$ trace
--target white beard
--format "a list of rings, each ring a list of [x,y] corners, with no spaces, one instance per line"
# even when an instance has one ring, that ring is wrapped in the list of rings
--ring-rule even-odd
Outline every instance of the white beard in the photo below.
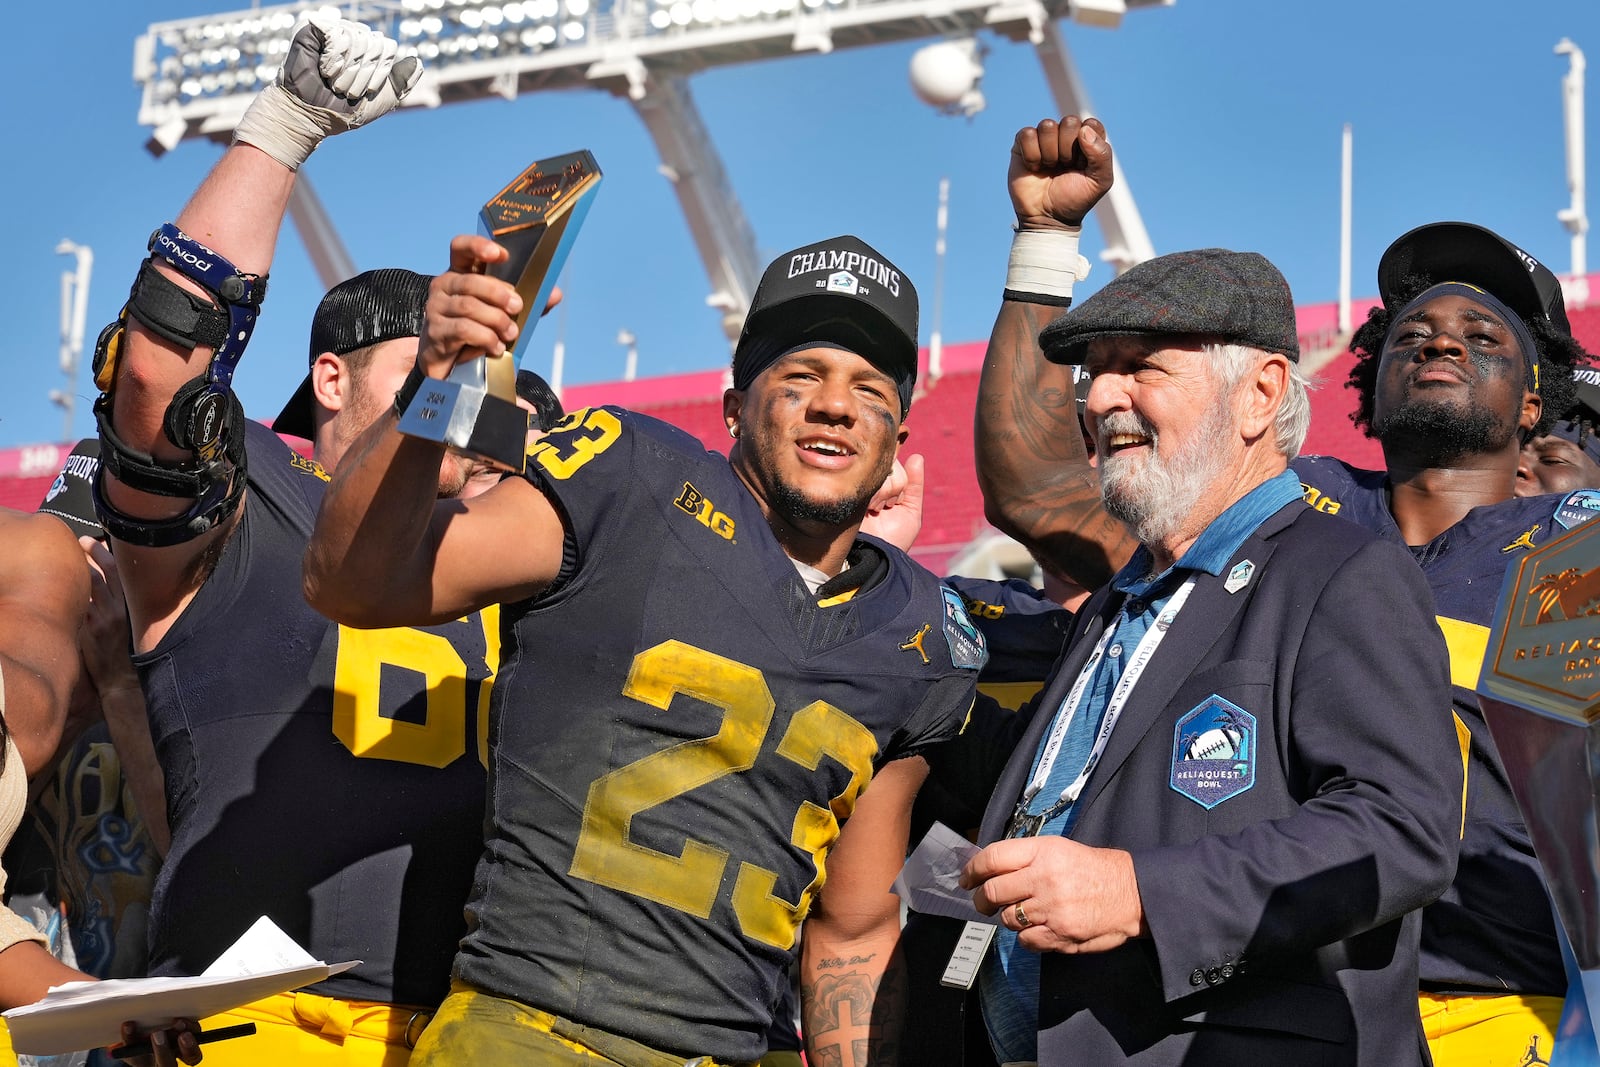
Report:
[[[1167,456],[1161,455],[1156,430],[1134,412],[1114,412],[1101,419],[1097,427],[1098,468],[1103,502],[1108,513],[1128,526],[1140,543],[1148,546],[1168,540],[1190,522],[1197,503],[1226,467],[1227,453],[1216,445],[1232,428],[1227,395],[1218,397],[1202,423],[1193,430],[1188,440]],[[1151,442],[1142,455],[1136,457],[1109,452],[1108,441],[1113,434],[1140,434]]]

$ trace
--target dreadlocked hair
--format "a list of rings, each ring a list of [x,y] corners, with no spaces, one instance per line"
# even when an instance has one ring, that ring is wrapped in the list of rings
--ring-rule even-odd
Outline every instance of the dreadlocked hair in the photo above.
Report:
[[[1406,275],[1388,303],[1372,308],[1365,322],[1353,333],[1349,347],[1356,360],[1348,376],[1347,385],[1358,393],[1358,407],[1350,416],[1351,421],[1369,437],[1373,436],[1371,425],[1378,369],[1384,342],[1394,315],[1436,282],[1419,276]],[[1562,332],[1546,318],[1541,316],[1524,320],[1538,352],[1540,365],[1538,392],[1543,401],[1540,419],[1527,438],[1547,433],[1551,425],[1575,404],[1577,395],[1573,374],[1574,367],[1588,362],[1589,356],[1571,336]]]

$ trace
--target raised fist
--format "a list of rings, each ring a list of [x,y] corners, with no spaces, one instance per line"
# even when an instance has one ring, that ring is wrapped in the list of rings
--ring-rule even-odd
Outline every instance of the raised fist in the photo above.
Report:
[[[420,78],[423,66],[416,57],[399,58],[395,41],[359,23],[317,11],[297,28],[277,80],[260,93],[240,121],[234,140],[256,146],[292,170],[297,169],[324,138],[373,121],[397,107]]]
[[[1007,184],[1021,229],[1049,229],[1080,226],[1088,211],[1111,189],[1113,172],[1111,147],[1099,119],[1080,120],[1078,116],[1064,116],[1059,120],[1047,119],[1017,132],[1011,152]]]

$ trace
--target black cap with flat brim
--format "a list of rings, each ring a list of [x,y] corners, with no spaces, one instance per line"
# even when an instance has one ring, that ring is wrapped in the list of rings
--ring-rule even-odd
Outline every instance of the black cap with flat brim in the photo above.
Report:
[[[881,253],[854,236],[844,235],[792,250],[769,264],[755,293],[733,357],[734,387],[743,389],[781,354],[808,343],[829,343],[861,356],[896,381],[905,414],[917,374],[918,295],[908,278]]]
[[[1467,284],[1489,293],[1527,322],[1542,318],[1554,323],[1563,333],[1571,334],[1559,279],[1527,252],[1484,227],[1462,222],[1439,222],[1415,228],[1394,241],[1382,256],[1378,270],[1379,292],[1385,306],[1393,312],[1407,279],[1420,279],[1430,286],[1450,281]]]

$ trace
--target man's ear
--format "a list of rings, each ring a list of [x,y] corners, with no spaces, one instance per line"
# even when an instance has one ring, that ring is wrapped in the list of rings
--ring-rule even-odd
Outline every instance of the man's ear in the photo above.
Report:
[[[348,366],[341,358],[330,352],[323,352],[313,361],[310,372],[312,394],[316,403],[329,411],[337,412],[350,402],[353,385],[352,375]]]
[[[723,399],[723,419],[731,438],[738,439],[741,431],[741,422],[745,396],[744,391],[730,388],[725,391]]]
[[[1269,431],[1287,394],[1291,372],[1287,357],[1277,353],[1269,353],[1262,361],[1255,373],[1246,379],[1240,401],[1239,426],[1241,434],[1252,441]]]
[[[1538,423],[1542,415],[1542,397],[1537,392],[1524,390],[1518,422],[1518,427],[1524,431],[1524,441],[1530,436],[1533,429]]]

